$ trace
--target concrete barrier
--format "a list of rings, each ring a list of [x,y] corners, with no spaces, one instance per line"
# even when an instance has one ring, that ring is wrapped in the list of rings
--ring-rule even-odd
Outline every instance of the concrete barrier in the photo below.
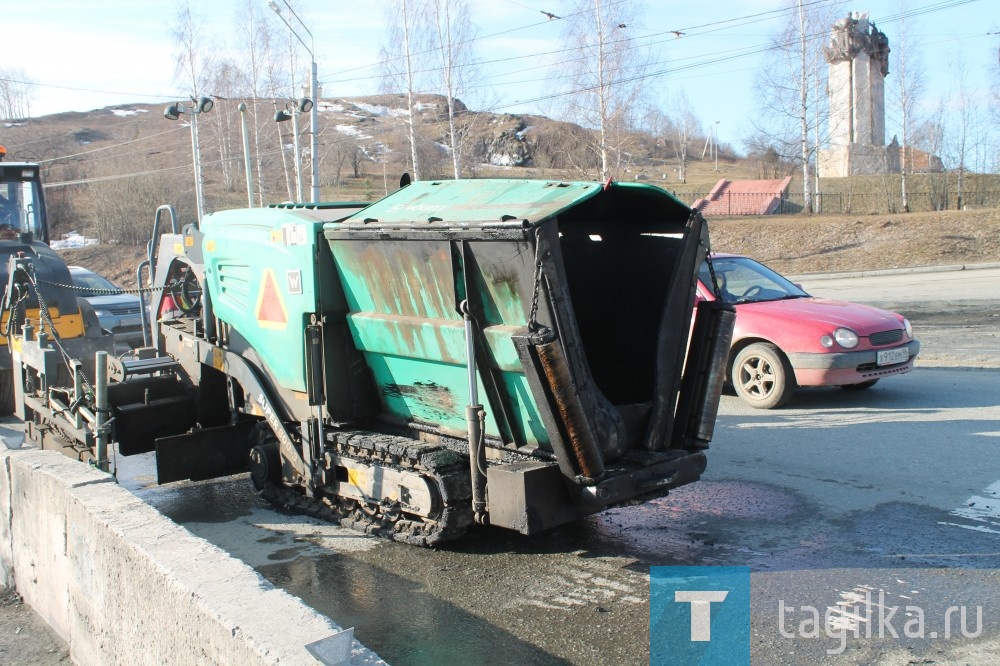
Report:
[[[25,449],[9,451],[0,445],[0,582],[15,587],[29,605],[68,643],[72,660],[79,664],[213,664],[241,666],[256,664],[313,664],[338,662],[336,642],[350,646],[350,663],[385,664],[381,659],[345,634],[335,624],[294,597],[272,586],[251,568],[169,520],[102,473],[54,452]]]

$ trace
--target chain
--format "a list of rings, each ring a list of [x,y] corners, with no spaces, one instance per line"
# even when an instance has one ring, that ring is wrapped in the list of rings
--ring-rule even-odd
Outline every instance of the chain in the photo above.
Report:
[[[536,317],[538,308],[543,266],[540,255],[541,247],[540,230],[536,230],[535,241],[536,242],[534,259],[535,263],[535,270],[532,299],[528,321],[528,327],[530,331],[536,331],[539,327]]]
[[[0,322],[0,335],[9,338],[11,333],[16,327],[15,314],[19,312],[19,308],[29,297],[28,292],[20,293],[16,301],[10,304],[7,303],[7,292],[5,291],[4,295],[0,301],[0,318],[2,318],[2,313],[8,311],[10,314],[5,328]]]
[[[62,356],[67,368],[72,376],[73,372],[72,363],[72,358],[63,346],[62,342],[51,316],[47,305],[38,286],[42,281],[36,281],[35,277],[30,273],[26,273],[28,281],[34,290],[39,304],[39,311],[43,326],[48,326],[52,341]],[[92,396],[96,393],[87,376],[81,369],[80,376],[86,393]]]
[[[709,247],[706,253],[705,260],[709,270],[711,278],[713,293],[716,299],[721,302],[723,300],[721,290],[716,275],[711,255],[711,251]]]
[[[104,289],[88,287],[83,287],[70,284],[65,284],[38,279],[36,284],[65,289],[97,295],[141,294],[152,293],[161,290],[166,287],[145,287],[126,289],[127,288],[115,289]]]

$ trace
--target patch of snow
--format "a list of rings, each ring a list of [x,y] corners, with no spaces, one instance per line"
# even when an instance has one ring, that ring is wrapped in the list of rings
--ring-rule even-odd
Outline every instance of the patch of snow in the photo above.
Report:
[[[335,128],[340,133],[357,138],[363,139],[372,138],[368,135],[365,135],[356,127],[348,125],[336,125]]]
[[[423,111],[429,109],[433,110],[438,108],[438,104],[434,103],[435,104],[427,103],[418,103],[414,105],[414,106],[417,111]]]
[[[523,158],[507,154],[494,154],[490,156],[490,164],[494,166],[502,166],[507,167],[520,165],[524,161]]]
[[[362,145],[357,146],[365,157],[376,163],[381,162],[385,156],[394,152],[384,144],[379,142],[378,142],[370,147]]]
[[[448,153],[446,154],[451,154],[451,147],[448,145],[439,142],[435,142],[435,145],[443,152]]]
[[[518,140],[524,140],[524,134],[534,129],[534,126],[528,125],[524,129],[519,131],[514,134]]]
[[[408,115],[408,111],[405,109],[391,108],[384,106],[358,102],[353,104],[355,107],[372,115],[381,117],[384,116],[404,116]]]
[[[18,127],[23,126],[23,123],[9,122],[5,123],[4,122],[4,127],[9,128],[14,127]]]
[[[148,113],[148,110],[144,109],[115,109],[110,112],[115,115],[119,117],[124,117],[131,116],[135,115],[139,113]]]
[[[339,112],[343,110],[343,106],[339,104],[320,100],[316,106],[317,112],[324,112],[326,111]]]
[[[353,104],[354,106],[372,115],[379,116],[389,115],[391,111],[388,107],[358,102]]]
[[[56,249],[78,248],[86,246],[95,245],[99,243],[99,239],[87,238],[75,231],[71,231],[63,235],[63,238],[59,240],[52,240],[49,244],[51,248]]]

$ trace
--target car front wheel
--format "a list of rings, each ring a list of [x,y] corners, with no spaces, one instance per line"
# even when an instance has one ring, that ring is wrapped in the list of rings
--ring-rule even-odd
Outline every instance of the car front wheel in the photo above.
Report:
[[[732,384],[738,396],[753,408],[769,409],[781,406],[790,398],[794,388],[794,382],[790,366],[781,351],[771,343],[755,343],[746,347],[737,354],[731,369]]]

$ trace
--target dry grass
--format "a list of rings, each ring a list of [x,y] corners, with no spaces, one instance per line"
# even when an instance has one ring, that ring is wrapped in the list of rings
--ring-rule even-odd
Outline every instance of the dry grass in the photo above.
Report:
[[[781,272],[790,273],[832,272],[992,262],[1000,261],[1000,209],[876,215],[862,217],[847,215],[783,216],[748,218],[720,218],[710,221],[712,244],[715,251],[747,254]]]
[[[761,218],[719,218],[710,221],[714,249],[752,255],[782,272],[795,273],[855,270],[1000,261],[1000,209],[876,215],[792,215]],[[129,105],[136,115],[115,118],[110,109],[47,116],[20,127],[4,128],[4,141],[38,148],[39,152],[19,156],[25,159],[42,159],[79,152],[82,141],[89,147],[109,145],[122,140],[173,130],[168,136],[160,138],[157,158],[165,167],[188,163],[190,147],[187,129],[163,119],[159,106]],[[688,183],[676,182],[675,160],[652,161],[627,173],[626,178],[639,178],[675,193],[678,198],[689,203],[709,191],[720,178],[736,179],[753,177],[748,161],[721,159],[718,164],[696,151],[688,165]],[[94,269],[124,286],[133,286],[135,269],[143,254],[141,247],[99,246],[63,251],[67,261]],[[324,187],[324,200],[373,200],[394,189],[403,166],[388,166],[384,174],[379,169],[360,178],[344,178],[338,187]],[[851,194],[873,198],[897,186],[896,179],[872,177],[821,182],[822,191],[834,194],[848,189]],[[476,176],[539,179],[581,179],[579,172],[479,166]],[[246,205],[241,191],[227,192],[209,178],[210,210]],[[70,162],[54,168],[50,180],[68,180],[86,176],[83,163]],[[71,215],[67,225],[94,236],[85,221],[93,215]],[[912,192],[929,189],[920,177],[913,177]],[[802,191],[797,176],[789,189],[792,194]],[[85,198],[75,201],[81,211],[89,201]],[[178,192],[175,198],[184,201],[189,192]],[[379,117],[366,120],[369,125],[379,125]],[[995,191],[995,180],[981,185]],[[967,187],[971,188],[975,180],[970,175]],[[147,227],[151,218],[139,222]]]
[[[1000,210],[987,210],[864,216],[830,215],[803,216],[799,215],[750,218],[718,218],[709,221],[713,250],[752,256],[781,272],[792,274],[868,270],[908,267],[1000,262]],[[134,287],[136,266],[144,257],[144,248],[102,245],[60,251],[68,263],[85,266],[126,287]]]
[[[85,247],[59,250],[58,252],[68,264],[82,266],[103,275],[113,282],[125,288],[133,288],[137,286],[136,279],[136,270],[139,264],[146,256],[144,247],[112,245],[94,245]]]

